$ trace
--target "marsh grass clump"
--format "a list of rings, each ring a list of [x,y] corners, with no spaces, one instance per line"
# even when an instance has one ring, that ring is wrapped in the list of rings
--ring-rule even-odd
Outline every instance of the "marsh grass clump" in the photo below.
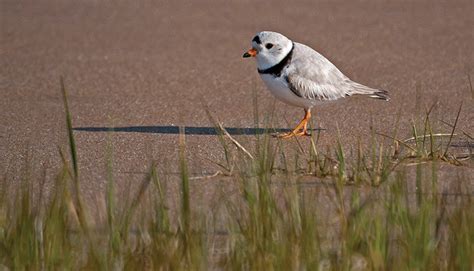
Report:
[[[98,224],[81,192],[81,177],[65,86],[61,81],[70,151],[60,151],[61,164],[53,182],[53,188],[47,196],[44,188],[46,174],[35,174],[29,171],[29,161],[25,162],[25,173],[18,185],[11,184],[8,174],[2,177],[0,185],[0,267],[15,270],[207,270],[211,269],[240,270],[471,270],[474,265],[474,208],[469,177],[462,166],[471,156],[463,161],[448,149],[455,135],[459,113],[449,133],[434,133],[427,114],[422,129],[414,125],[412,139],[400,140],[396,133],[382,136],[392,143],[381,140],[377,132],[372,130],[368,146],[358,145],[353,149],[345,147],[339,138],[334,146],[328,146],[322,151],[318,149],[318,132],[306,141],[308,152],[295,151],[293,155],[286,152],[281,141],[275,139],[268,133],[256,135],[253,142],[239,142],[229,134],[217,120],[213,120],[223,152],[223,161],[215,162],[222,171],[211,178],[227,177],[237,188],[232,197],[219,195],[223,200],[216,213],[209,214],[199,209],[193,201],[192,183],[201,181],[188,175],[185,134],[181,131],[179,142],[179,193],[178,206],[169,207],[165,186],[166,176],[153,161],[136,189],[125,201],[117,192],[113,164],[113,150],[110,144],[106,151],[106,191],[101,197],[105,203],[103,224]],[[439,177],[441,164],[454,164],[456,185],[446,190],[445,180]],[[299,151],[305,143],[296,141],[295,145]],[[448,144],[438,138],[448,138]],[[271,123],[271,116],[264,122]]]

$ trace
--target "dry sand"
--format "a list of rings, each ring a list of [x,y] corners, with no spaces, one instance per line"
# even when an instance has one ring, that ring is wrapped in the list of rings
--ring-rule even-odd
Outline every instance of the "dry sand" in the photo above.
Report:
[[[79,153],[82,187],[88,195],[104,191],[106,144],[109,139],[113,144],[115,177],[121,184],[140,181],[151,160],[156,160],[161,170],[177,174],[177,126],[188,126],[187,144],[190,171],[193,176],[212,174],[219,168],[209,160],[222,161],[222,151],[203,106],[204,102],[225,127],[254,128],[253,97],[256,90],[261,116],[275,105],[276,127],[292,128],[303,115],[302,110],[275,101],[258,77],[254,61],[242,58],[242,53],[247,49],[254,34],[261,30],[274,30],[285,34],[294,40],[310,45],[328,58],[352,79],[364,84],[389,90],[392,98],[390,102],[353,98],[315,108],[314,113],[316,124],[326,129],[322,133],[321,146],[334,143],[338,125],[346,146],[368,136],[372,118],[376,131],[391,133],[399,111],[401,112],[400,137],[409,137],[411,121],[433,103],[438,103],[432,117],[453,123],[460,103],[464,102],[459,127],[474,134],[474,98],[469,87],[468,75],[474,79],[474,30],[474,1],[291,1],[226,1],[225,5],[217,1],[48,1],[13,1],[1,0],[0,5],[0,174],[10,181],[19,180],[27,155],[35,170],[45,166],[49,175],[54,175],[59,161],[58,146],[67,147],[64,113],[59,88],[59,77],[64,76],[69,95],[74,127],[84,129],[75,131]],[[212,181],[207,180],[196,184],[195,194],[202,198],[211,191]],[[253,135],[235,135],[236,139],[250,149],[254,140]],[[474,176],[472,168],[456,168],[445,166],[445,173],[462,171],[470,177]],[[107,133],[98,131],[112,127],[125,127],[108,138]],[[288,149],[296,148],[296,142],[292,140],[284,143]],[[442,131],[449,131],[449,127],[440,125]]]

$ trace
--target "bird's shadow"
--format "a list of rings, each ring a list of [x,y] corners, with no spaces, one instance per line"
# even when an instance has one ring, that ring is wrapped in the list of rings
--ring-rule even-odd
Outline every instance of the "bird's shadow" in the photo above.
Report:
[[[180,126],[169,126],[135,126],[113,127],[76,127],[72,129],[76,131],[93,132],[116,132],[139,133],[168,134],[180,134]],[[269,133],[275,133],[288,132],[292,129],[278,128],[273,128],[269,129],[263,128],[249,128],[227,127],[223,128],[231,135],[253,135]],[[213,127],[203,127],[187,126],[183,126],[184,134],[189,135],[218,135],[220,132],[219,128]],[[308,131],[319,131],[323,129],[312,129]]]

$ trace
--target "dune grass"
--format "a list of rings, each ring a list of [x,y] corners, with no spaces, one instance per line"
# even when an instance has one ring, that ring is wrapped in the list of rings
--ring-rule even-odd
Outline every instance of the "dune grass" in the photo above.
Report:
[[[107,150],[107,186],[104,194],[106,225],[96,225],[80,192],[81,178],[65,85],[61,79],[69,143],[69,152],[60,151],[62,165],[56,176],[54,188],[47,198],[43,195],[44,176],[25,173],[21,185],[9,187],[6,175],[0,184],[0,269],[21,270],[200,270],[220,269],[227,270],[473,270],[474,260],[474,210],[469,182],[463,174],[457,174],[455,193],[445,193],[441,188],[445,180],[439,178],[439,165],[462,166],[473,154],[461,155],[450,153],[449,145],[455,136],[459,112],[450,132],[440,133],[433,132],[429,109],[420,128],[414,122],[412,139],[398,140],[396,129],[392,135],[379,135],[372,130],[370,147],[357,146],[353,149],[346,149],[340,141],[322,151],[318,149],[318,132],[308,140],[299,142],[308,152],[290,157],[283,151],[282,143],[267,133],[255,136],[253,149],[247,149],[227,133],[220,123],[209,115],[217,130],[225,161],[216,162],[223,172],[214,178],[227,177],[239,188],[235,196],[224,200],[219,212],[211,219],[194,208],[186,155],[186,139],[183,131],[180,135],[179,146],[180,189],[178,210],[168,208],[162,175],[152,161],[135,195],[119,207],[114,176],[112,147]],[[450,143],[444,144],[438,139],[447,139]]]

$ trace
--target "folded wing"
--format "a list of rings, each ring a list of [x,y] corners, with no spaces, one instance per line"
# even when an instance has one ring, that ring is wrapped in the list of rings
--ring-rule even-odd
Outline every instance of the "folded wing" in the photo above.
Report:
[[[295,49],[296,51],[292,60],[291,67],[287,71],[285,78],[291,91],[296,95],[302,98],[313,100],[327,101],[336,100],[348,96],[357,95],[368,95],[369,97],[386,100],[389,99],[387,91],[375,89],[354,82],[342,73],[339,69],[323,56],[306,45],[295,43]]]

